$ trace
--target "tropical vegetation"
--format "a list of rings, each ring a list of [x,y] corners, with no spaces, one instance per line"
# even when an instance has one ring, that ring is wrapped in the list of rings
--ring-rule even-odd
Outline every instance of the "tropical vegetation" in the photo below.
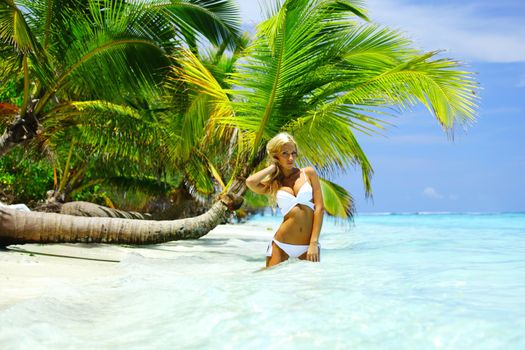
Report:
[[[257,198],[246,194],[245,177],[265,164],[265,143],[278,131],[288,131],[296,137],[301,155],[300,165],[313,164],[323,177],[322,185],[327,211],[341,217],[350,217],[353,209],[351,196],[344,188],[329,181],[331,177],[353,166],[360,167],[366,192],[371,193],[372,166],[357,141],[355,133],[375,134],[384,128],[389,114],[423,104],[445,130],[452,132],[454,127],[475,120],[477,82],[458,62],[440,56],[438,52],[418,52],[401,33],[369,22],[363,2],[340,0],[307,0],[267,1],[267,19],[257,26],[255,36],[251,40],[240,35],[238,13],[233,1],[178,0],[166,1],[109,1],[67,2],[55,13],[51,1],[21,2],[2,0],[0,4],[0,35],[4,72],[1,78],[13,86],[13,91],[3,104],[5,132],[0,139],[0,153],[5,154],[16,145],[39,150],[54,168],[54,198],[64,201],[74,198],[74,194],[108,181],[119,188],[185,189],[190,196],[209,203],[209,210],[197,217],[181,220],[153,222],[105,218],[58,218],[55,213],[21,213],[0,209],[0,230],[22,241],[92,241],[143,243],[199,237],[219,223],[226,213],[238,208],[243,196],[255,204]],[[209,50],[197,43],[207,37]]]

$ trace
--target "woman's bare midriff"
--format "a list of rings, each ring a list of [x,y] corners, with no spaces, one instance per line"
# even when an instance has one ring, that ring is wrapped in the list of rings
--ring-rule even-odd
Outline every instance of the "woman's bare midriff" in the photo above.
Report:
[[[297,205],[291,209],[289,213],[284,217],[283,222],[277,231],[275,237],[280,242],[291,244],[308,245],[310,241],[312,231],[313,219],[313,212],[311,208],[303,205]]]

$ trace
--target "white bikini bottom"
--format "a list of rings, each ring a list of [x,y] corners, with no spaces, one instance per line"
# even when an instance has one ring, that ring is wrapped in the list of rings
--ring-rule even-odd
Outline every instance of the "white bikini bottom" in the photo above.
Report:
[[[302,255],[308,251],[308,249],[309,245],[303,245],[289,244],[280,242],[274,238],[269,244],[267,249],[266,256],[270,257],[272,254],[272,242],[276,242],[274,243],[281,249],[290,257],[296,258]]]

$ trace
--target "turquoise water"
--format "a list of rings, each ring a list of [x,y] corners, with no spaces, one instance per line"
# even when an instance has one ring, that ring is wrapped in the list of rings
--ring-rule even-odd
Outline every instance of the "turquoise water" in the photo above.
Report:
[[[38,298],[22,302],[0,312],[0,348],[5,349],[174,349],[277,349],[525,349],[525,214],[472,214],[408,215],[359,215],[352,226],[325,221],[321,237],[322,262],[318,264],[293,260],[266,271],[257,271],[264,264],[265,245],[282,219],[269,216],[255,218],[246,226],[239,225],[196,241],[174,242],[147,248],[151,251],[161,250],[170,254],[157,258],[145,255],[143,249],[128,254],[119,265],[120,272],[106,284],[85,282],[82,286],[63,285]]]

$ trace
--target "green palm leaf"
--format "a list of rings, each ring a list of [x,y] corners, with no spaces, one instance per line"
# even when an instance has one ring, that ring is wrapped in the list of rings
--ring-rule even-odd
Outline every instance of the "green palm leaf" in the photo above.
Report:
[[[320,178],[321,189],[323,194],[324,207],[327,213],[334,216],[347,219],[348,218],[352,218],[355,211],[354,201],[351,195],[342,187],[336,184],[324,179]]]
[[[418,103],[425,105],[445,129],[450,130],[457,123],[467,123],[474,119],[476,104],[476,83],[471,74],[462,70],[458,63],[447,59],[435,59],[436,52],[423,54],[412,48],[411,43],[399,33],[383,27],[357,21],[366,18],[360,2],[342,1],[272,1],[267,7],[268,19],[258,26],[256,38],[244,52],[246,57],[238,61],[235,72],[227,83],[232,89],[226,90],[206,80],[207,70],[195,63],[187,60],[181,63],[181,80],[200,93],[216,96],[228,95],[232,101],[231,112],[211,115],[210,124],[219,126],[222,134],[227,130],[234,130],[239,133],[238,163],[258,167],[251,162],[260,155],[266,141],[280,131],[288,131],[295,136],[299,147],[301,165],[312,164],[325,176],[344,171],[349,165],[360,166],[366,192],[371,195],[371,178],[373,170],[354,134],[358,132],[370,135],[381,133],[388,124],[384,116],[391,116],[394,111],[407,109]],[[242,150],[250,149],[248,157],[242,155]],[[331,193],[339,193],[332,188]]]
[[[236,48],[240,34],[240,21],[238,5],[234,1],[228,0],[172,0],[170,1],[151,1],[152,5],[161,9],[162,14],[170,18],[181,30],[183,34],[190,42],[190,47],[196,49],[196,45],[198,34],[202,35],[209,40],[212,44],[217,46],[224,42],[232,49]]]
[[[34,34],[39,40],[44,50],[49,49],[50,45],[54,45],[59,37],[70,36],[69,23],[76,12],[80,9],[88,8],[84,1],[80,0],[19,0],[20,5],[24,8],[25,17]]]
[[[36,50],[36,46],[34,36],[25,19],[21,11],[12,0],[0,0],[0,41],[14,46],[18,50],[23,53],[28,53]]]
[[[247,132],[253,144],[252,159],[262,140],[267,140],[279,131],[286,124],[306,111],[308,107],[304,98],[311,95],[326,83],[316,72],[325,67],[333,67],[334,63],[341,60],[337,43],[337,37],[333,34],[345,27],[336,21],[348,16],[350,2],[344,2],[346,6],[334,6],[339,2],[301,1],[287,1],[273,17],[260,24],[258,28],[259,35],[254,42],[247,50],[248,56],[245,63],[239,65],[239,72],[233,76],[232,85],[243,87],[242,91],[236,93],[241,96],[241,100],[236,106],[236,115],[222,121],[226,125],[233,125]],[[334,5],[328,11],[329,5]]]

